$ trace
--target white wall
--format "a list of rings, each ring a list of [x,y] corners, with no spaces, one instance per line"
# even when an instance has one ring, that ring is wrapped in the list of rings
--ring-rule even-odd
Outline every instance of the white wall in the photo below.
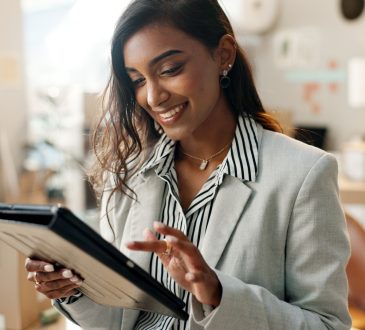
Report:
[[[347,99],[347,77],[338,85],[339,89],[336,93],[330,92],[327,84],[321,84],[320,89],[314,98],[320,105],[320,112],[315,114],[303,100],[303,86],[299,84],[294,84],[287,81],[284,76],[291,70],[284,70],[277,67],[274,62],[272,42],[275,33],[283,29],[291,28],[312,27],[317,28],[321,39],[319,52],[320,56],[319,70],[327,69],[328,62],[333,59],[338,63],[338,69],[346,74],[348,61],[353,56],[365,56],[365,13],[358,19],[354,21],[347,21],[341,17],[339,7],[340,1],[328,0],[308,0],[304,1],[296,0],[281,0],[281,14],[275,28],[260,38],[255,46],[250,48],[250,56],[254,63],[256,77],[259,91],[265,105],[272,108],[294,111],[294,120],[296,124],[318,125],[325,125],[329,127],[328,148],[338,150],[342,144],[354,135],[365,134],[365,107],[356,109],[349,107]]]
[[[23,155],[23,144],[25,140],[26,109],[25,102],[25,94],[23,64],[23,43],[22,14],[20,6],[20,0],[0,0],[0,97],[0,133],[7,133],[13,160],[16,168],[20,168]],[[7,159],[7,163],[11,163],[11,159]]]

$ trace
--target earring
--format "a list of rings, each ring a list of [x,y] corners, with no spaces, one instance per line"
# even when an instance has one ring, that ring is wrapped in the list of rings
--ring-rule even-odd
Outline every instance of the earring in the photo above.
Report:
[[[220,86],[224,89],[228,88],[230,86],[231,80],[229,76],[228,77],[228,73],[232,67],[232,66],[230,63],[228,66],[229,68],[223,71],[223,73],[220,79]]]

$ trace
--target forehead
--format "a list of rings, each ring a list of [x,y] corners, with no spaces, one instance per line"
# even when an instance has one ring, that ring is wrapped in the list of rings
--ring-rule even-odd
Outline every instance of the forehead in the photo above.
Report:
[[[194,53],[195,54],[198,49],[205,49],[204,45],[195,39],[178,29],[168,25],[149,25],[140,30],[130,37],[125,44],[123,50],[123,54],[126,67],[134,67],[139,64],[146,64],[154,58],[163,53],[172,49],[181,51],[188,54]]]

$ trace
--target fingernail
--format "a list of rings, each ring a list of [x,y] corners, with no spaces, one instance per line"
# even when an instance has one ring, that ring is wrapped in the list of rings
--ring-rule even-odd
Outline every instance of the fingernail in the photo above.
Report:
[[[70,277],[70,281],[71,281],[76,284],[79,285],[81,285],[83,282],[79,277],[75,275],[75,277],[74,275],[71,279]]]
[[[55,270],[53,265],[49,264],[48,264],[44,266],[44,271],[47,272],[54,272]]]
[[[62,276],[65,278],[72,278],[73,276],[73,274],[71,270],[65,270],[62,272]]]
[[[143,231],[143,233],[144,237],[148,236],[150,232],[149,228],[145,228]]]
[[[164,228],[165,226],[163,223],[155,221],[154,223],[154,227],[160,228]]]
[[[168,236],[166,237],[166,241],[167,241],[171,243],[177,242],[178,240],[176,237],[172,236]]]

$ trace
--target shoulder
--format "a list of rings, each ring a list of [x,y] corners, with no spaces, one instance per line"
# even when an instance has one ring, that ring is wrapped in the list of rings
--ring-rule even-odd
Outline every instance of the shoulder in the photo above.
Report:
[[[263,129],[262,130],[259,148],[259,159],[264,162],[269,160],[275,162],[281,163],[283,166],[287,164],[291,166],[296,165],[302,167],[311,166],[321,158],[330,159],[336,162],[334,156],[325,151],[292,138],[284,134]]]
[[[260,129],[261,139],[259,139],[259,167],[258,172],[260,177],[266,179],[270,178],[280,182],[280,178],[288,184],[291,181],[295,181],[302,182],[309,174],[315,172],[316,176],[324,174],[337,179],[337,162],[335,157],[331,154],[325,151],[296,140],[283,134],[263,129]]]

